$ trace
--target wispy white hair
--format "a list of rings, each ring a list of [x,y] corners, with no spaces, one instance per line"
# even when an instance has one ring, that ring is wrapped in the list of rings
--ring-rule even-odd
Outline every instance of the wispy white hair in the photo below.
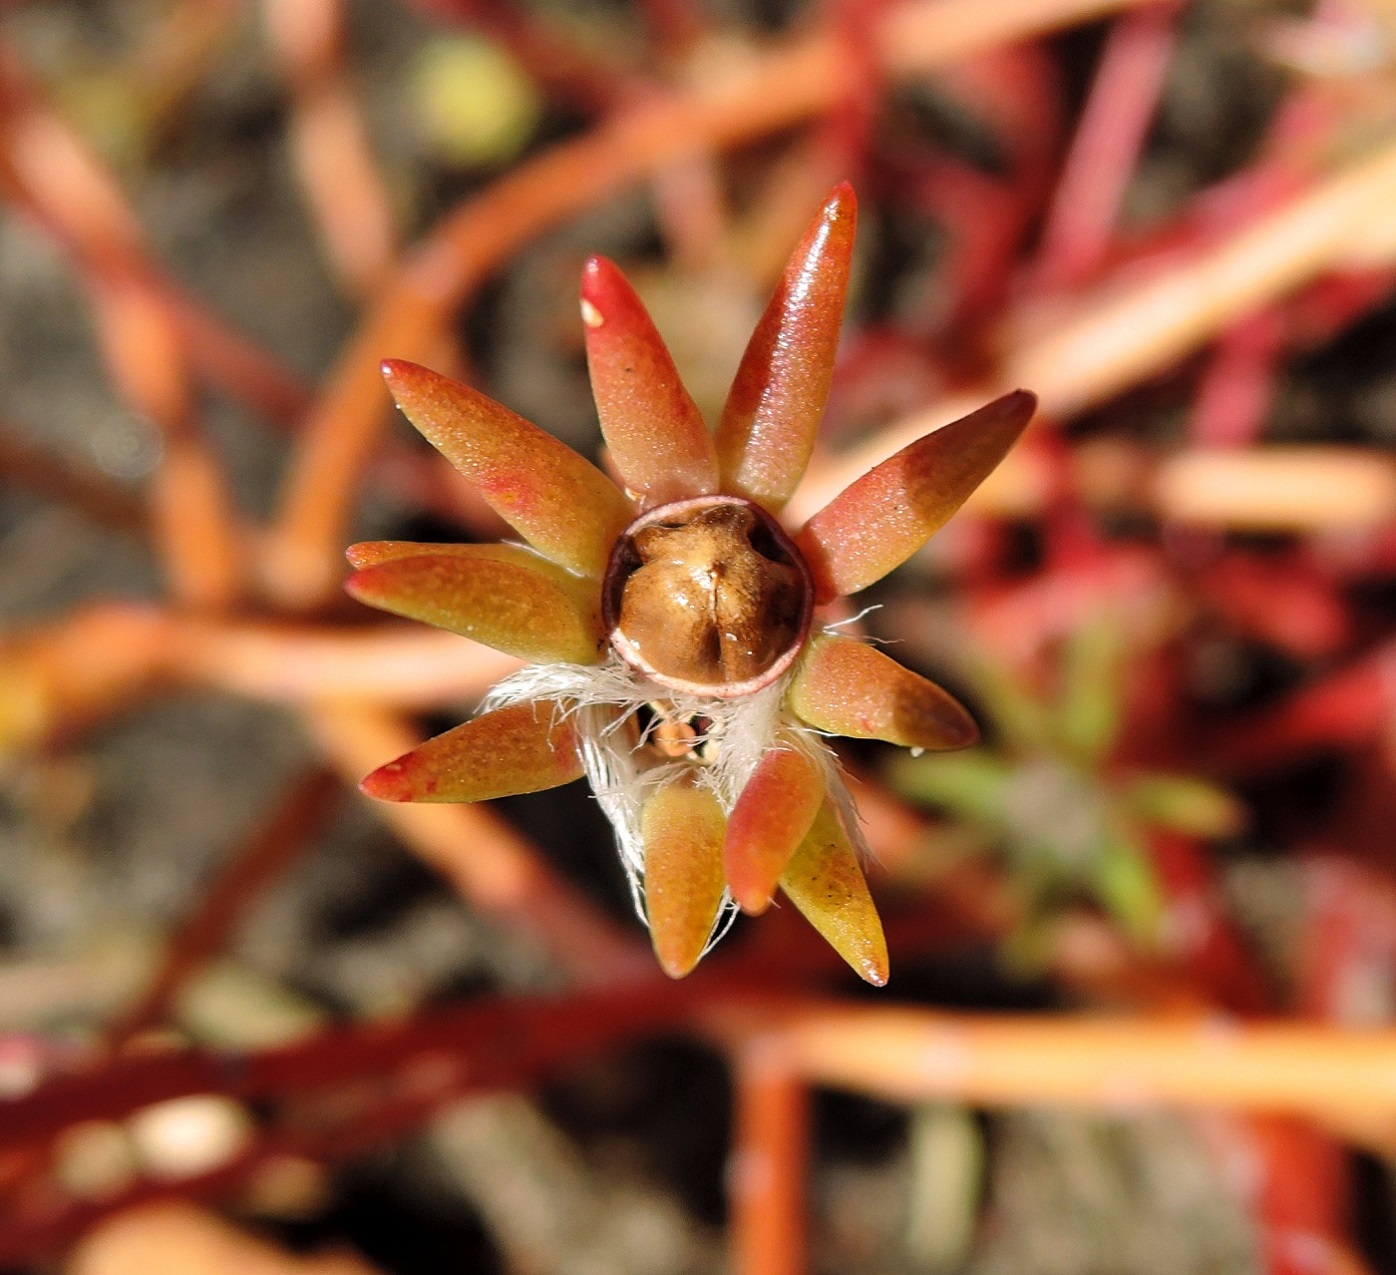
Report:
[[[644,861],[640,814],[647,799],[658,788],[686,774],[712,791],[724,811],[729,814],[762,758],[774,746],[799,750],[818,767],[848,835],[858,850],[867,852],[855,809],[835,757],[818,732],[795,719],[783,706],[791,673],[752,694],[729,700],[674,691],[651,681],[613,654],[599,665],[553,664],[526,667],[493,687],[482,704],[483,712],[524,703],[551,701],[561,717],[573,719],[585,774],[598,802],[615,830],[620,856],[638,914],[644,920]],[[643,708],[658,704],[680,720],[701,719],[709,724],[694,743],[711,745],[711,761],[703,765],[687,759],[654,761],[644,743],[637,719]],[[736,914],[730,896],[725,896],[709,946],[720,937]]]

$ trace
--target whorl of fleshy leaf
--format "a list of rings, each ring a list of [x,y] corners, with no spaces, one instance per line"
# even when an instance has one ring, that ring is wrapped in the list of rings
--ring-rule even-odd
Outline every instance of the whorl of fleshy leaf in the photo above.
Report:
[[[795,539],[814,576],[817,600],[823,602],[862,590],[908,559],[942,526],[999,463],[1031,419],[1036,403],[1035,395],[1018,390],[914,442],[854,482],[807,522]]]
[[[781,280],[751,338],[737,372],[715,436],[724,492],[746,497],[775,513],[785,504],[804,474],[828,398],[847,290],[856,226],[856,199],[850,185],[844,183],[836,188],[793,252]]]
[[[819,730],[849,737],[878,739],[906,747],[945,750],[967,747],[978,740],[978,727],[966,710],[945,690],[905,668],[868,644],[833,633],[815,634],[797,666],[789,690],[789,706],[800,719]]]
[[[706,950],[724,900],[725,886],[721,864],[725,815],[715,795],[686,776],[653,791],[641,811],[641,834],[644,850],[645,905],[654,949],[662,967],[671,978],[681,978],[692,970]]]
[[[518,545],[469,546],[469,552],[433,553],[382,561],[353,573],[344,586],[359,602],[443,628],[527,661],[591,663],[600,660],[605,641],[596,582],[581,579]]]
[[[643,304],[615,264],[602,257],[591,257],[582,269],[581,304],[591,385],[601,426],[613,460],[625,484],[647,507],[718,491],[718,473],[713,440],[694,401],[679,378],[674,362]]]
[[[359,786],[369,796],[393,802],[473,802],[552,788],[580,777],[583,771],[575,728],[559,705],[542,703],[514,705],[487,712],[426,742],[368,775]]]
[[[793,855],[781,879],[781,889],[820,934],[864,980],[878,987],[886,984],[889,974],[889,961],[884,934],[855,849],[832,801],[824,802],[812,826]]]
[[[477,488],[489,505],[547,558],[577,573],[598,577],[604,572],[612,544],[633,517],[632,505],[603,473],[563,443],[476,390],[413,363],[389,359],[381,367],[395,401],[421,433]]]

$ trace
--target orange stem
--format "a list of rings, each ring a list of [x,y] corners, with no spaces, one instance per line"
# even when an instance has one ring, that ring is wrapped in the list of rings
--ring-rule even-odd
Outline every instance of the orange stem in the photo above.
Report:
[[[208,378],[233,396],[241,397],[273,420],[289,424],[309,401],[297,378],[279,361],[208,312],[160,272],[151,255],[141,227],[114,176],[81,137],[47,105],[13,50],[0,40],[0,189],[7,200],[27,212],[63,247],[92,282],[127,288],[138,285],[149,292],[153,303],[164,307],[188,350],[189,359]]]
[[[296,704],[334,698],[405,709],[441,708],[477,699],[489,686],[518,667],[518,661],[448,633],[410,625],[382,625],[349,629],[224,620],[150,606],[120,603],[85,606],[54,622],[7,634],[0,643],[0,752],[31,746],[115,712],[159,686],[178,685],[225,691],[274,702]]]
[[[344,0],[264,0],[263,9],[267,31],[291,89],[290,143],[298,174],[327,258],[347,289],[358,296],[369,296],[389,270],[395,253],[392,203],[371,151],[366,122],[344,68],[346,9]]]
[[[147,515],[141,501],[125,486],[112,481],[99,472],[80,467],[22,439],[19,432],[0,424],[0,474],[6,484],[17,486],[70,505],[98,523],[117,531],[141,533],[147,529]]]
[[[728,1176],[731,1211],[732,1265],[737,1275],[799,1275],[807,1268],[806,1167],[809,1155],[809,1093],[806,1084],[784,1064],[783,1055],[756,1042],[741,1049],[735,1060],[736,1107],[734,1145]]]
[[[858,1091],[894,1101],[950,1100],[988,1106],[1047,1104],[1109,1109],[1162,1105],[1203,1105],[1255,1111],[1285,1111],[1314,1116],[1353,1112],[1396,1121],[1396,1030],[1339,1028],[1296,1023],[1245,1024],[1215,1019],[1139,1019],[1070,1015],[1039,1017],[953,1015],[921,1010],[816,1005],[783,1009],[768,1006],[753,1014],[713,1018],[724,1036],[763,1038],[793,1072],[813,1083]]]
[[[167,650],[171,674],[186,684],[216,688],[276,702],[300,703],[325,699],[353,700],[359,704],[407,709],[435,709],[478,699],[491,685],[519,667],[519,661],[449,633],[420,626],[389,624],[358,628],[338,628],[272,623],[228,623],[177,617]]]

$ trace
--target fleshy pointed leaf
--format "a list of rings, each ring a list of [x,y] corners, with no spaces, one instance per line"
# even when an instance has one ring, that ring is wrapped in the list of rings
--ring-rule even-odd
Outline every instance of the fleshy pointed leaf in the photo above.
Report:
[[[687,975],[702,957],[723,899],[722,851],[725,819],[717,799],[709,790],[675,781],[652,793],[641,812],[641,831],[644,850],[644,883],[646,910],[654,949],[664,972],[674,979]]]
[[[357,571],[346,580],[345,589],[360,602],[452,631],[512,655],[534,662],[596,663],[606,644],[596,582],[579,579],[518,545],[461,546],[457,551],[385,560]]]
[[[416,427],[479,490],[488,504],[547,558],[573,571],[594,577],[603,574],[612,544],[634,515],[629,501],[599,469],[544,431],[475,390],[413,363],[386,359],[381,369],[396,402]]]
[[[351,567],[360,569],[399,559],[435,555],[472,556],[482,549],[495,547],[471,543],[447,542],[425,542],[385,540],[360,542],[348,547],[344,553]],[[536,554],[529,554],[532,562],[547,562]],[[506,544],[505,548],[530,553],[519,546]]]
[[[1016,391],[914,442],[854,482],[809,520],[796,539],[814,575],[817,599],[822,602],[866,588],[909,558],[946,522],[1005,455],[1032,417],[1037,398],[1026,391]]]
[[[826,795],[823,775],[809,757],[793,748],[777,747],[768,751],[756,768],[729,815],[723,850],[724,875],[734,898],[743,911],[753,915],[764,912],[795,849],[805,837]]]
[[[359,786],[368,796],[394,802],[472,802],[553,788],[579,777],[582,771],[572,720],[550,701],[502,708],[485,714],[429,740],[367,776]]]
[[[648,506],[718,491],[717,463],[713,440],[694,401],[682,383],[672,359],[643,304],[615,264],[602,257],[591,257],[584,266],[580,290],[590,378],[603,434],[624,484]]]
[[[885,986],[889,975],[888,953],[880,921],[854,849],[831,802],[825,800],[811,828],[795,852],[782,877],[781,888],[810,923],[861,977],[875,986]]]
[[[851,187],[846,182],[836,188],[797,246],[767,308],[754,331],[737,372],[715,437],[724,492],[749,498],[774,513],[785,504],[803,476],[828,397],[845,302],[856,227],[856,200]]]
[[[826,633],[813,636],[789,689],[788,705],[802,720],[820,730],[856,738],[873,738],[907,747],[944,750],[966,747],[976,742],[980,734],[973,718],[948,692],[897,663],[873,647],[850,638]]]

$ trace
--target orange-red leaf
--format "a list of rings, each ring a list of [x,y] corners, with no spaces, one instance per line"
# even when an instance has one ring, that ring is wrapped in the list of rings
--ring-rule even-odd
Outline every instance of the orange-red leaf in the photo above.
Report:
[[[584,266],[580,290],[590,378],[601,427],[616,467],[628,488],[649,506],[717,491],[717,462],[712,438],[693,400],[681,382],[672,358],[642,303],[615,264],[602,257],[591,257]]]
[[[480,491],[486,501],[527,540],[551,560],[578,573],[599,577],[604,571],[612,544],[634,515],[629,501],[601,471],[555,438],[479,392],[415,364],[399,360],[385,360],[381,369],[397,404],[419,430]]]
[[[395,541],[388,540],[359,542],[348,547],[344,553],[352,568],[360,569],[399,559],[435,555],[448,555],[471,556],[484,546],[472,543]]]
[[[978,740],[978,728],[972,717],[948,692],[897,663],[872,646],[850,638],[826,633],[815,635],[797,667],[786,701],[797,716],[816,729],[850,737],[879,739],[906,747],[945,750],[966,747]]]
[[[796,538],[814,576],[817,599],[822,602],[862,590],[908,559],[945,523],[1004,456],[1031,419],[1036,403],[1035,395],[1018,390],[914,442],[854,482],[809,520]]]
[[[654,950],[664,971],[672,978],[682,978],[694,968],[705,949],[725,894],[721,863],[725,817],[716,798],[709,790],[675,781],[655,791],[646,802],[641,815],[646,910]]]
[[[851,186],[845,183],[836,188],[793,252],[781,280],[751,338],[736,375],[715,437],[724,492],[750,498],[773,512],[785,504],[803,476],[828,398],[846,295],[856,224],[856,200]]]
[[[345,589],[360,602],[443,628],[532,662],[594,663],[600,658],[605,641],[596,582],[582,580],[524,548],[516,545],[458,546],[453,551],[387,559],[357,571],[346,580]]]
[[[824,778],[817,767],[803,752],[779,747],[770,750],[757,766],[729,816],[723,850],[724,872],[734,899],[745,912],[755,915],[764,912],[794,851],[808,831],[825,797]]]
[[[553,788],[579,777],[582,772],[573,725],[552,702],[501,707],[431,739],[371,773],[359,785],[365,794],[386,801],[471,802]]]
[[[880,921],[856,854],[831,802],[824,802],[811,828],[796,850],[780,881],[782,890],[812,925],[861,977],[875,986],[884,986],[889,976],[888,952]]]

